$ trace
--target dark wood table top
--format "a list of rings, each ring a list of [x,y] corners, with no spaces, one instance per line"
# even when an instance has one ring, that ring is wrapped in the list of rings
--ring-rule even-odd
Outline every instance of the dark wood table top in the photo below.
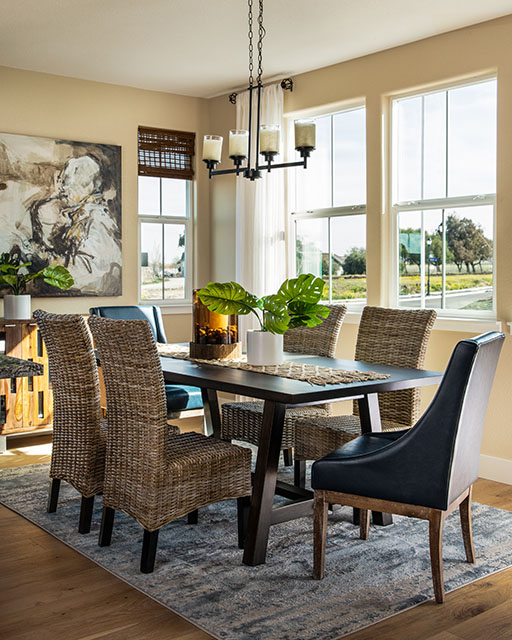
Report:
[[[0,354],[0,378],[29,377],[42,375],[44,370],[42,364],[36,363],[31,361]]]
[[[317,385],[302,381],[238,369],[233,369],[167,357],[161,357],[162,369],[166,383],[185,384],[205,388],[288,404],[299,404],[352,397],[356,395],[374,393],[438,384],[442,378],[442,372],[395,367],[357,361],[292,354],[285,354],[285,360],[326,367],[348,370],[370,371],[390,375],[388,379],[336,384]]]

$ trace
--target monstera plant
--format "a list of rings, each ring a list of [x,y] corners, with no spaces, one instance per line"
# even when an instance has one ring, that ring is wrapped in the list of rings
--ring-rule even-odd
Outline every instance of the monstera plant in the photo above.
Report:
[[[38,271],[29,271],[32,262],[22,262],[19,255],[7,252],[0,254],[0,287],[9,289],[9,294],[4,295],[4,317],[11,319],[30,319],[30,295],[25,295],[26,288],[29,282],[37,279],[41,279],[48,284],[64,290],[69,289],[74,283],[73,277],[65,267],[60,265],[49,265]]]
[[[322,297],[324,283],[322,279],[311,274],[304,274],[295,278],[284,281],[276,294],[269,295],[259,298],[245,290],[241,285],[235,282],[217,283],[210,283],[196,293],[202,303],[212,311],[225,315],[246,315],[252,313],[258,318],[260,330],[276,334],[284,334],[288,329],[303,326],[315,326],[321,323],[329,314],[329,309],[319,303]]]
[[[0,256],[0,287],[7,287],[13,295],[20,295],[25,293],[27,285],[30,281],[41,278],[48,284],[63,289],[69,289],[74,283],[73,277],[65,267],[58,265],[50,265],[37,272],[31,272],[27,269],[33,264],[29,262],[22,263],[19,257],[10,255],[9,253],[2,253]]]

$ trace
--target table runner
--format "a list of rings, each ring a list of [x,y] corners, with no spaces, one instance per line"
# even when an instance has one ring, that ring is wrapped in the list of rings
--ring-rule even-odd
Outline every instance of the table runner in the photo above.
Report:
[[[189,348],[178,345],[157,343],[158,352],[160,356],[189,360],[195,362],[217,366],[238,369],[304,381],[321,386],[328,384],[336,384],[385,379],[389,378],[389,374],[380,374],[372,371],[366,372],[355,370],[344,370],[294,362],[285,362],[280,365],[268,365],[260,366],[247,364],[245,354],[240,359],[210,360],[191,358],[189,354]]]

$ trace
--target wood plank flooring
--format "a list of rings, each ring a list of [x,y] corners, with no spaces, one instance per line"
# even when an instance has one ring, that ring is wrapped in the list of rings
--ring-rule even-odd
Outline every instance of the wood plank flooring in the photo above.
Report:
[[[11,640],[205,640],[211,636],[134,589],[8,509],[0,506],[0,639]],[[448,594],[445,604],[426,603],[347,637],[351,640],[489,640],[510,640],[512,636],[512,569],[508,569]],[[8,441],[8,453],[0,456],[0,468],[47,461],[51,450],[51,436],[39,436]],[[475,501],[512,511],[512,486],[481,479],[475,484],[473,497]],[[177,422],[182,430],[199,430],[200,419],[191,418]]]

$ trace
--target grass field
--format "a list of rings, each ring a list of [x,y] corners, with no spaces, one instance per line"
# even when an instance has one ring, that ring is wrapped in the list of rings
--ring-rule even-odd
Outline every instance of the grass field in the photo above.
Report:
[[[449,291],[469,289],[480,287],[487,287],[492,286],[493,280],[493,275],[484,273],[466,274],[447,274],[446,279],[446,290]],[[400,295],[415,294],[421,293],[421,283],[419,275],[400,276]],[[430,291],[442,291],[442,275],[430,275]],[[427,279],[425,279],[425,287],[427,284]]]
[[[362,298],[366,297],[366,275],[358,276],[341,276],[333,277],[333,293],[332,297],[337,300],[344,299],[348,300]],[[449,273],[446,277],[446,290],[451,291],[493,286],[493,277],[492,273],[465,273],[461,274],[457,273]],[[406,275],[400,277],[400,295],[417,294],[421,293],[421,280],[419,275]],[[442,275],[430,275],[430,291],[442,291]],[[328,297],[328,280],[326,279],[325,296]]]

